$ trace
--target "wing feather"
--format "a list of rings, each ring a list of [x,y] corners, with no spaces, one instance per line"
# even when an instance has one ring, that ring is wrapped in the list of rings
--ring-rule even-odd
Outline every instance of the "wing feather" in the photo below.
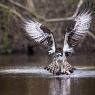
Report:
[[[88,31],[89,33],[89,30],[92,18],[91,13],[89,10],[88,11],[84,11],[84,12],[79,14],[74,20],[75,22],[74,29],[73,29],[67,33],[65,34],[65,38],[64,43],[65,41],[63,48],[63,52],[71,52],[72,53],[74,48],[78,45],[81,41],[82,40],[84,39],[87,33]]]
[[[33,20],[27,20],[29,21],[24,21],[24,28],[30,38],[34,39],[35,41],[39,43],[47,46],[49,54],[51,54],[55,53],[55,44],[53,35],[49,29],[41,24],[42,23],[31,21]]]

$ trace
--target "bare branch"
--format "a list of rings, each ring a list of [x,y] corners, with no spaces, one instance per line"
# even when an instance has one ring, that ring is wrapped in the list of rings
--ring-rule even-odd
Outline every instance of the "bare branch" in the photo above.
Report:
[[[23,21],[24,21],[24,19],[20,13],[19,13],[15,10],[14,10],[11,8],[5,5],[0,3],[0,7],[5,8],[3,9],[8,9],[10,12],[14,14],[18,17]]]
[[[28,8],[24,6],[19,3],[12,0],[8,0],[10,3],[18,7],[23,9],[28,12],[32,14],[30,15],[34,15],[32,16],[35,17],[37,19],[41,20],[46,21],[45,18],[39,15],[34,11],[29,8]]]
[[[95,35],[90,31],[91,32],[87,32],[89,36],[91,36],[95,41]]]
[[[12,0],[8,0],[10,3],[23,9],[29,12],[31,12],[31,10],[30,10],[19,3]]]
[[[77,15],[82,4],[83,4],[83,0],[80,0],[74,13],[73,16],[69,17],[61,18],[50,19],[46,19],[46,22],[56,22],[69,20],[73,20]]]
[[[42,20],[46,22],[53,22],[66,21],[74,19],[78,13],[80,8],[83,3],[83,0],[80,0],[77,6],[76,10],[73,15],[74,16],[69,17],[59,18],[51,19],[47,19],[39,15],[34,11],[29,8],[25,7],[19,3],[12,0],[8,0],[8,1],[16,6],[21,8],[32,14],[32,15],[36,17],[36,19]],[[33,2],[32,1],[32,3],[33,3]]]
[[[83,0],[80,0],[80,1],[77,6],[76,10],[72,17],[73,18],[75,18],[77,15],[79,11],[82,4],[83,4]]]
[[[31,10],[34,11],[35,10],[34,7],[33,0],[25,0],[26,2],[26,7]]]

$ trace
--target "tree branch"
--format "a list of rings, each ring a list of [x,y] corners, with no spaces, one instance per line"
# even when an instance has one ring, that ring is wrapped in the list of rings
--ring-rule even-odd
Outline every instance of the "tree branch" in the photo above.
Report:
[[[33,0],[25,0],[26,2],[26,7],[31,10],[34,11],[35,11],[34,7]]]
[[[80,0],[74,13],[73,16],[69,17],[61,18],[50,19],[46,19],[46,22],[56,22],[69,20],[73,20],[77,15],[82,4],[83,4],[83,0]]]
[[[5,5],[0,3],[0,7],[1,7],[8,10],[12,13],[16,15],[18,17],[23,21],[24,21],[24,19],[20,13],[19,13],[15,10]]]
[[[19,3],[12,0],[8,0],[11,4],[15,4],[14,5],[23,9],[30,13],[37,19],[42,20],[46,22],[54,22],[65,21],[74,19],[77,15],[82,4],[83,4],[83,0],[80,0],[74,13],[73,16],[69,17],[62,18],[48,19],[45,18],[37,14],[37,13],[30,9],[24,6]]]
[[[45,21],[45,18],[39,15],[31,9],[24,6],[19,3],[12,0],[8,0],[10,3],[22,9],[23,9],[28,12],[32,14],[30,15],[34,15],[32,16],[36,18],[36,19]]]
[[[90,31],[91,32],[87,32],[89,36],[91,36],[95,41],[95,35]]]

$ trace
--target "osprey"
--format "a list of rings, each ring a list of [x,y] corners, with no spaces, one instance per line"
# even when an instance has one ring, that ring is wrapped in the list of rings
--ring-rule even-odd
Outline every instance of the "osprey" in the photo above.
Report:
[[[57,52],[55,44],[55,41],[53,33],[45,26],[38,22],[37,21],[27,20],[24,21],[24,28],[30,38],[35,40],[35,42],[37,42],[41,44],[46,46],[48,51],[49,55],[52,55],[53,56],[53,60],[49,66],[44,69],[46,69],[50,72],[54,74],[59,74],[57,75],[64,74],[69,74],[73,72],[74,71],[74,67],[73,67],[69,64],[67,60],[68,56],[74,52],[75,47],[79,44],[80,44],[81,40],[83,40],[84,39],[86,35],[89,30],[92,18],[91,13],[91,11],[90,10],[87,10],[83,11],[84,12],[78,14],[73,20],[75,23],[74,27],[70,31],[66,32],[63,46],[63,52],[59,51],[60,52]]]

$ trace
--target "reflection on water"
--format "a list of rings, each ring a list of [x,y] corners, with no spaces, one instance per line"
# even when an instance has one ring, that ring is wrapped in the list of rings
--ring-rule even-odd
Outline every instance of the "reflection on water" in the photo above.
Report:
[[[62,79],[58,78],[58,80],[56,77],[54,80],[53,78],[50,82],[50,95],[70,95],[70,86],[71,82],[70,84],[70,79]]]
[[[95,82],[95,79],[91,78],[93,79],[89,78],[70,78],[72,79],[68,78],[70,79],[53,79],[50,83],[50,94],[48,95],[95,95],[95,84],[94,86]]]
[[[51,58],[50,58],[47,56],[37,56],[39,55],[29,57],[25,55],[20,55],[22,56],[6,56],[0,57],[0,72],[3,72],[2,74],[0,73],[0,95],[95,95],[95,70],[82,70],[80,69],[76,70],[74,74],[72,74],[70,78],[61,76],[62,77],[58,77],[50,75],[48,75],[50,74],[41,68],[38,68],[49,64]],[[69,61],[75,65],[82,66],[95,66],[95,57],[94,59],[92,54],[92,56],[86,56],[88,55],[83,56],[79,55],[77,56],[75,58],[75,56],[70,59]],[[40,74],[35,76],[33,76],[35,75],[29,74],[30,73],[31,73]],[[11,73],[9,74],[4,74],[4,72],[9,72]],[[27,75],[24,74],[27,73],[27,72],[29,73]],[[33,69],[34,65],[36,68]],[[23,74],[20,74],[18,73],[22,73],[23,71]],[[1,69],[2,67],[2,71]],[[15,74],[12,74],[13,73]],[[84,77],[85,76],[87,77]]]
[[[67,79],[57,78],[46,78],[38,77],[34,78],[29,76],[30,77],[26,76],[28,77],[23,76],[19,76],[15,75],[16,76],[0,76],[0,95],[95,95],[95,79],[93,78],[71,78]]]

